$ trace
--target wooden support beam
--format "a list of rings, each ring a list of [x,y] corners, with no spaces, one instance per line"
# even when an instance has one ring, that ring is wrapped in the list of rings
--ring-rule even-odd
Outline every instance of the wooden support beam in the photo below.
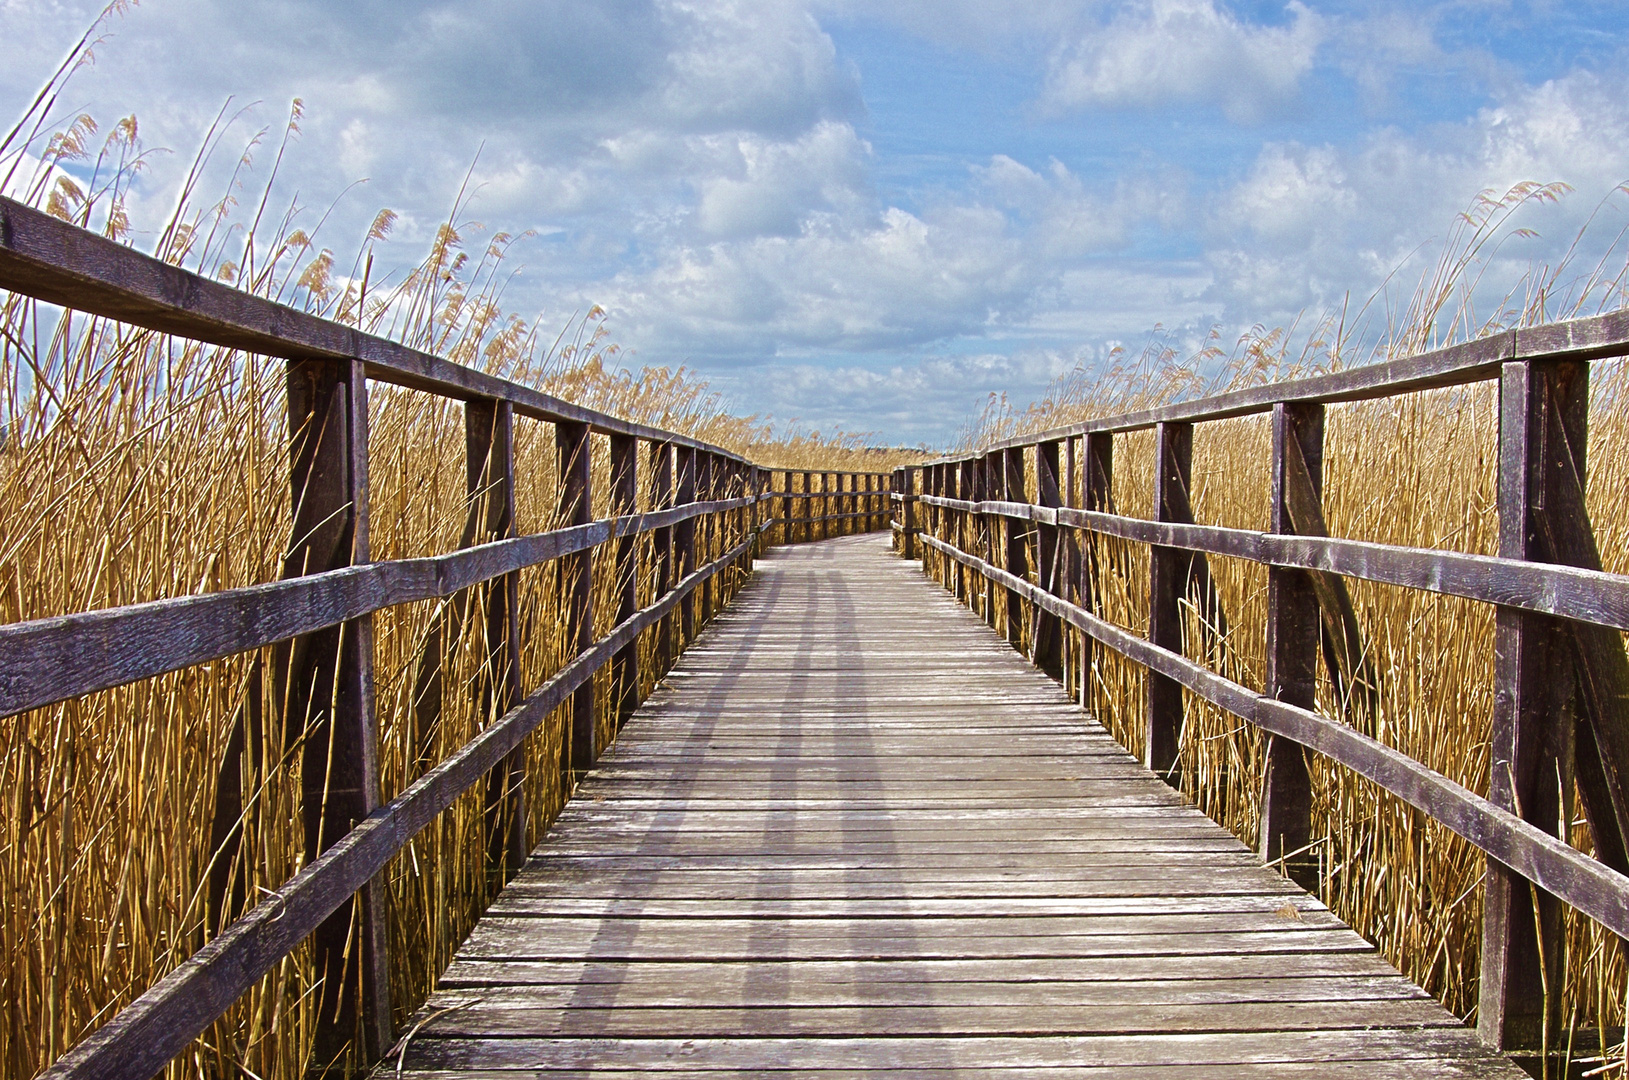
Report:
[[[902,536],[901,540],[903,557],[908,560],[915,560],[918,556],[916,549],[915,504],[912,500],[914,493],[914,470],[905,467],[900,472],[901,493],[904,497],[899,508]]]
[[[688,447],[678,447],[676,464],[677,478],[676,505],[685,505],[697,501],[697,451]],[[692,518],[675,526],[675,554],[678,578],[682,579],[695,569],[697,553],[696,521]],[[684,598],[680,605],[677,648],[681,650],[693,638],[697,628],[695,612],[695,597],[693,593]]]
[[[1496,614],[1495,689],[1489,800],[1552,835],[1570,815],[1577,691],[1565,626],[1546,616],[1499,607]],[[1554,518],[1572,476],[1583,477],[1588,396],[1586,364],[1507,362],[1501,378],[1499,456],[1499,555],[1507,558],[1544,560],[1552,553],[1544,538],[1577,526]],[[1487,860],[1478,1025],[1484,1040],[1501,1049],[1548,1051],[1559,1033],[1562,923],[1559,902],[1495,860]]]
[[[708,513],[697,524],[697,563],[703,564],[712,560],[717,547],[716,542],[719,529],[718,514]],[[703,502],[711,502],[715,497],[716,480],[713,454],[699,451],[696,456],[696,498]],[[699,591],[699,621],[695,633],[712,618],[716,596],[715,584],[711,579],[702,585]]]
[[[559,524],[566,526],[588,524],[592,515],[591,479],[592,473],[590,428],[585,424],[560,422],[555,425],[557,472],[560,482]],[[561,587],[566,601],[565,636],[572,657],[593,643],[592,551],[583,551],[560,559]],[[572,694],[569,733],[563,748],[563,792],[569,794],[577,777],[592,768],[597,756],[594,684],[589,679]]]
[[[465,404],[467,523],[470,545],[511,538],[515,533],[515,487],[512,404],[487,398]],[[477,682],[478,714],[483,727],[496,721],[519,701],[523,692],[517,619],[519,575],[511,572],[472,590],[479,599],[485,624],[486,659]],[[524,754],[516,752],[488,777],[485,798],[485,819],[488,841],[488,873],[496,891],[523,863],[527,853]]]
[[[1037,529],[1037,566],[1040,586],[1052,594],[1068,600],[1068,590],[1066,577],[1067,553],[1060,550],[1060,530],[1056,525],[1038,524]],[[1056,679],[1064,679],[1064,648],[1060,621],[1052,614],[1038,608],[1034,614],[1034,663]],[[1060,441],[1047,441],[1036,446],[1038,505],[1054,508],[1063,505],[1063,494],[1060,488]]]
[[[1001,453],[1001,482],[1002,498],[1012,502],[1027,502],[1026,461],[1023,447],[1013,447]],[[1005,531],[1005,569],[1016,577],[1025,578],[1028,572],[1028,557],[1026,533],[1027,525],[1006,518],[1002,523]],[[1019,593],[1007,589],[1005,597],[1005,636],[1014,647],[1022,650],[1025,606]]]
[[[638,508],[638,466],[637,439],[629,435],[613,434],[610,438],[610,512],[613,517],[634,515]],[[639,699],[640,673],[637,643],[631,643],[616,654],[612,664],[612,714],[618,731],[637,706]],[[619,626],[638,610],[638,538],[630,534],[616,540],[615,565],[617,608],[615,621]]]
[[[1182,621],[1181,602],[1187,591],[1192,555],[1180,549],[1157,546],[1151,547],[1149,642],[1176,653],[1182,653]],[[1156,429],[1155,487],[1154,498],[1155,519],[1164,522],[1191,522],[1190,483],[1193,429],[1190,423],[1160,423]],[[1147,725],[1144,764],[1175,786],[1183,715],[1182,688],[1177,681],[1152,671],[1147,673]]]
[[[650,448],[651,484],[651,511],[662,511],[674,507],[674,445],[666,442],[656,442]],[[674,527],[665,526],[652,531],[652,557],[654,561],[654,602],[659,602],[671,589],[676,579],[674,571]],[[667,673],[676,655],[676,634],[674,617],[670,612],[657,623],[655,634],[655,676],[659,678]]]
[[[307,863],[325,851],[379,806],[379,736],[374,695],[372,617],[364,616],[277,647],[273,699],[280,704],[284,746],[302,756],[302,812]],[[292,361],[287,366],[287,398],[291,453],[292,537],[282,574],[290,578],[368,562],[368,404],[363,365],[353,361]],[[320,983],[312,1054],[320,1070],[345,1071],[378,1059],[393,1043],[388,980],[385,898],[383,887],[371,883],[361,890],[359,903],[336,910],[313,934],[313,964]]]
[[[1268,600],[1266,696],[1306,709],[1315,708],[1319,645],[1320,608],[1311,573],[1270,566],[1268,573]],[[1317,889],[1319,866],[1309,849],[1311,837],[1311,785],[1305,748],[1281,736],[1268,734],[1261,800],[1260,853],[1264,861],[1280,863],[1285,873],[1304,888]],[[1324,408],[1320,403],[1278,404],[1272,415],[1272,465],[1271,530],[1287,535],[1295,532],[1290,509],[1294,485],[1305,485],[1299,497],[1307,503],[1321,503],[1323,450]]]

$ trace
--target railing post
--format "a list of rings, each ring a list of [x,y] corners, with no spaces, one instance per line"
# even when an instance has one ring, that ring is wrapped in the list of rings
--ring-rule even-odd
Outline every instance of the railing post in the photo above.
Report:
[[[695,472],[696,500],[702,502],[711,502],[716,498],[715,481],[714,454],[703,451],[696,454]],[[711,560],[715,555],[718,530],[718,515],[714,512],[708,512],[698,519],[698,530],[697,551],[695,565]],[[698,621],[695,632],[709,621],[713,614],[715,594],[713,579],[708,578],[697,591],[700,596]]]
[[[1180,653],[1182,649],[1182,626],[1181,601],[1186,592],[1192,556],[1180,549],[1155,546],[1151,547],[1149,641],[1155,645]],[[1188,423],[1158,423],[1156,430],[1155,492],[1155,520],[1166,522],[1191,522],[1190,487],[1192,425]],[[1147,674],[1147,722],[1145,760],[1147,767],[1174,785],[1183,716],[1182,688],[1178,682],[1149,670]]]
[[[1080,594],[1080,532],[1073,528],[1059,528],[1062,594],[1065,600],[1078,606],[1084,603]],[[1061,504],[1070,508],[1079,508],[1081,504],[1079,492],[1079,462],[1080,438],[1076,436],[1063,440],[1064,459]],[[1075,700],[1080,683],[1079,633],[1066,623],[1061,630],[1063,647],[1060,659],[1064,672],[1065,693]]]
[[[1311,575],[1302,570],[1268,567],[1268,598],[1266,695],[1310,710],[1315,706],[1321,615]],[[1283,736],[1266,736],[1265,765],[1261,798],[1260,854],[1265,862],[1281,862],[1285,873],[1304,888],[1317,889],[1319,864],[1308,850],[1311,839],[1311,787],[1305,748]],[[1299,495],[1315,506],[1322,500],[1324,406],[1317,403],[1277,403],[1272,413],[1272,472],[1271,531],[1281,534],[1295,533],[1291,510],[1297,484],[1304,489]]]
[[[555,424],[557,471],[560,481],[559,519],[563,528],[591,522],[591,431],[585,423],[559,421]],[[592,552],[585,551],[568,555],[559,560],[562,590],[566,599],[565,636],[569,655],[574,657],[593,644]],[[597,754],[593,680],[587,680],[572,695],[567,753],[562,755],[563,792],[569,794],[575,777],[593,767]]]
[[[1008,502],[1027,503],[1026,464],[1023,447],[1013,447],[1001,453],[1001,498]],[[1001,521],[1005,530],[1005,547],[1004,568],[1016,577],[1026,578],[1028,568],[1026,526],[1018,519],[1002,516]],[[1024,616],[1024,603],[1020,593],[1007,589],[1005,634],[1013,647],[1022,650]]]
[[[981,457],[977,477],[980,490],[980,501],[994,501],[1001,498],[1003,471],[1000,452],[992,452]],[[1000,519],[998,515],[984,514],[982,518],[983,525],[981,558],[992,565],[1001,564],[996,552],[1000,535]],[[997,589],[993,580],[983,577],[983,612],[986,623],[993,629],[1000,631],[999,614],[996,602]]]
[[[675,528],[675,556],[677,563],[676,580],[682,580],[696,569],[696,519],[692,518],[678,524]],[[696,449],[680,445],[677,449],[677,490],[675,505],[687,505],[697,500]],[[696,632],[695,608],[696,593],[692,591],[680,601],[679,637],[678,648],[685,646]]]
[[[631,435],[613,434],[610,438],[610,512],[613,518],[637,514],[637,439]],[[612,662],[613,716],[618,731],[637,706],[640,678],[637,642],[632,642],[616,654]],[[634,615],[638,609],[637,589],[638,580],[638,537],[631,534],[616,540],[615,571],[618,602],[615,623],[620,624]]]
[[[1066,574],[1060,572],[1060,563],[1067,565],[1067,557],[1060,559],[1059,542],[1060,530],[1056,525],[1042,523],[1037,526],[1037,564],[1040,587],[1053,595],[1067,600]],[[1055,678],[1063,679],[1063,647],[1060,621],[1056,616],[1037,607],[1034,617],[1034,663]],[[1059,486],[1060,456],[1060,442],[1053,440],[1037,444],[1037,492],[1039,505],[1054,509],[1064,504]]]
[[[908,467],[900,470],[902,500],[900,510],[902,556],[907,560],[917,559],[915,536],[914,471]]]
[[[1088,434],[1085,439],[1081,483],[1083,508],[1095,512],[1112,513],[1113,437],[1110,432]],[[1096,535],[1088,533],[1079,539],[1076,557],[1080,603],[1094,614],[1103,615],[1098,552],[1102,542]],[[1083,707],[1089,706],[1097,642],[1082,633],[1080,640],[1080,701]]]
[[[793,481],[794,473],[788,470],[783,473],[785,485],[782,489],[785,494],[782,500],[782,535],[781,539],[783,544],[790,544],[794,542],[793,507],[795,500],[791,497],[794,489]]]
[[[658,442],[650,446],[651,480],[651,510],[655,512],[671,509],[674,498],[674,448],[670,442]],[[664,526],[653,531],[654,589],[653,601],[663,598],[673,587],[674,531],[673,526]],[[657,625],[654,644],[656,677],[664,676],[672,663],[675,652],[675,618],[670,612],[662,618]]]
[[[472,545],[514,536],[515,494],[512,405],[493,399],[476,399],[465,403],[467,497],[469,508],[465,534]],[[483,596],[487,658],[479,679],[479,715],[484,725],[500,719],[523,696],[517,621],[519,573],[495,579],[474,593]],[[515,752],[488,776],[485,808],[488,843],[488,871],[497,887],[520,868],[526,857],[526,820],[523,753]]]
[[[812,473],[805,470],[802,474],[802,490],[800,494],[804,497],[797,500],[802,506],[799,514],[803,542],[811,541],[815,538],[812,521],[815,513],[814,508]]]
[[[1495,686],[1489,799],[1554,836],[1560,823],[1559,808],[1570,792],[1576,721],[1572,649],[1565,626],[1548,617],[1503,607],[1496,609]],[[1587,363],[1513,361],[1504,364],[1500,382],[1499,490],[1499,556],[1514,559],[1552,560],[1554,538],[1578,526],[1560,515],[1581,509],[1566,488],[1582,489],[1588,401]],[[1494,860],[1487,859],[1478,1026],[1484,1041],[1503,1049],[1544,1050],[1559,1030],[1561,921],[1559,902]]]
[[[307,864],[380,805],[378,728],[374,695],[372,621],[367,616],[300,638],[275,650],[274,698],[282,707],[283,745],[302,754],[302,814]],[[290,578],[368,562],[368,403],[363,365],[357,361],[293,361],[287,367],[287,407],[291,439],[292,543],[284,562],[283,577]],[[363,1057],[378,1060],[392,1044],[384,889],[373,883],[360,890],[360,904],[341,906],[313,935],[313,963],[320,987],[312,1054],[319,1071],[347,1069],[346,1057],[360,1031]]]

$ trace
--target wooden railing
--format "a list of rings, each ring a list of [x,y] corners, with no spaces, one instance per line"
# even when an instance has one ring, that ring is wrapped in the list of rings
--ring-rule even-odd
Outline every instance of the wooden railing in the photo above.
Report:
[[[490,848],[506,874],[526,856],[520,746],[551,712],[564,706],[570,714],[558,766],[565,787],[597,758],[594,674],[610,666],[615,723],[632,711],[641,682],[639,636],[654,633],[656,665],[669,664],[740,580],[724,571],[750,565],[763,533],[779,527],[782,541],[886,527],[885,474],[825,472],[816,494],[807,473],[770,492],[771,473],[722,448],[608,415],[202,278],[15,203],[0,198],[0,289],[196,341],[287,360],[293,541],[281,582],[0,626],[0,717],[268,646],[279,646],[278,676],[286,679],[288,720],[303,732],[306,863],[299,872],[58,1060],[50,1077],[149,1077],[160,1070],[296,946],[311,937],[322,991],[314,1059],[331,1061],[361,1030],[367,1059],[377,1060],[393,1043],[385,922],[376,874],[460,796],[488,778]],[[395,605],[458,594],[486,582],[489,715],[502,717],[381,806],[370,615]],[[491,538],[448,555],[382,562],[368,558],[368,382],[405,387],[465,402],[469,520],[464,536]],[[521,686],[518,573],[551,560],[561,564],[569,663],[529,693]],[[562,528],[516,536],[514,427],[517,416],[553,424]],[[590,554],[614,544],[615,629],[595,640]],[[592,434],[609,438],[610,519],[592,521]],[[765,516],[765,503],[821,499],[818,514]],[[635,584],[655,578],[655,600],[639,609]],[[217,807],[217,823],[237,820],[241,806]],[[649,506],[637,506],[643,470]]]
[[[944,583],[1085,699],[1094,646],[1112,650],[1147,668],[1145,765],[1169,777],[1178,757],[1184,690],[1259,728],[1267,737],[1260,801],[1261,856],[1315,887],[1317,868],[1298,857],[1310,847],[1311,793],[1305,748],[1346,766],[1463,837],[1487,855],[1479,1021],[1484,1038],[1501,1047],[1532,1049],[1544,1030],[1545,986],[1559,987],[1560,900],[1629,938],[1629,668],[1620,631],[1629,630],[1629,577],[1603,572],[1585,503],[1585,446],[1590,360],[1629,355],[1629,313],[1513,331],[1416,357],[1101,419],[999,442],[980,452],[894,472],[897,547],[905,558],[922,558]],[[1322,512],[1324,406],[1486,381],[1498,381],[1498,557],[1330,538]],[[1329,678],[1339,686],[1362,656],[1346,578],[1467,598],[1497,606],[1491,789],[1486,798],[1315,708],[1321,625]],[[1181,607],[1207,573],[1206,554],[1249,560],[1269,568],[1265,687],[1258,694],[1183,655]],[[1195,524],[1189,498],[1193,425],[1265,412],[1272,417],[1271,531],[1262,532]],[[1081,556],[1087,533],[1150,545],[1147,638],[1106,621],[1093,577],[1108,570]],[[1155,433],[1153,520],[1114,513],[1114,435],[1149,429]],[[1541,796],[1559,768],[1576,784],[1599,858],[1591,858],[1559,839],[1558,798]],[[1578,674],[1578,713],[1562,715],[1546,684],[1568,667]],[[1553,748],[1577,722],[1576,769]]]

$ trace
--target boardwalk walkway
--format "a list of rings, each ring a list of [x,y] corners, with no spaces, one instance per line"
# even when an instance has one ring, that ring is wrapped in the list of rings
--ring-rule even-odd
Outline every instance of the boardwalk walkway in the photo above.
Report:
[[[1337,920],[1138,765],[1051,683],[875,535],[773,550],[755,578],[640,711],[458,954],[399,1063],[408,1075],[530,1074],[859,1076],[1042,1075],[1049,1077],[1521,1077]]]

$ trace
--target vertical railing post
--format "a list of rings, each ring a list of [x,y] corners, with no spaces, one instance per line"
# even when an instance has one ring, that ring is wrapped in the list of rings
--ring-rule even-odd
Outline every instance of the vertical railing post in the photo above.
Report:
[[[613,519],[637,514],[638,468],[637,439],[631,435],[613,434],[610,438],[610,512]],[[612,664],[613,708],[614,722],[618,731],[637,706],[640,678],[637,642],[631,642],[614,656]],[[618,602],[615,622],[618,626],[638,611],[638,537],[631,533],[616,540],[615,573]]]
[[[1315,707],[1321,616],[1311,575],[1304,570],[1270,567],[1268,571],[1268,598],[1266,695],[1308,709]],[[1269,734],[1266,738],[1265,765],[1261,798],[1260,855],[1267,862],[1279,862],[1287,875],[1308,890],[1318,887],[1318,864],[1309,851],[1311,835],[1311,784],[1304,747],[1286,738]],[[1291,509],[1294,500],[1305,499],[1315,506],[1322,501],[1324,407],[1315,403],[1277,403],[1272,414],[1272,475],[1271,528],[1274,533],[1294,534]]]
[[[307,864],[379,806],[379,734],[374,695],[372,618],[364,616],[336,627],[302,637],[275,650],[274,698],[282,709],[283,744],[302,755],[302,816]],[[283,577],[290,578],[368,562],[368,408],[365,375],[360,361],[293,361],[287,367],[287,401],[290,438],[293,541],[283,563]],[[313,964],[320,983],[312,1054],[319,1070],[353,1068],[346,1058],[358,1049],[369,1062],[382,1057],[393,1041],[389,993],[384,888],[372,882],[359,892],[360,904],[342,906],[313,934]]]
[[[510,538],[515,532],[515,488],[512,405],[495,399],[476,399],[465,403],[467,510],[466,534],[472,545]],[[483,596],[487,658],[479,680],[479,714],[483,724],[492,724],[523,697],[517,619],[519,576],[517,572],[493,580],[473,592]],[[485,807],[488,842],[488,872],[497,888],[519,869],[526,857],[526,815],[523,752],[516,750],[488,776]]]
[[[1182,649],[1182,623],[1181,602],[1186,592],[1192,556],[1180,549],[1153,545],[1151,549],[1149,641],[1155,645],[1180,653]],[[1188,423],[1162,423],[1157,425],[1154,506],[1157,521],[1186,523],[1193,521],[1189,496],[1192,446],[1192,425]],[[1147,674],[1147,720],[1145,765],[1174,785],[1183,716],[1182,690],[1179,682],[1149,670]]]
[[[907,560],[917,559],[915,534],[914,470],[905,468],[900,470],[902,502],[900,504],[900,520],[902,528],[902,556]]]
[[[1040,587],[1053,595],[1067,599],[1066,575],[1059,568],[1068,564],[1059,549],[1060,529],[1054,524],[1040,523],[1037,527],[1037,565]],[[1037,608],[1034,615],[1034,636],[1033,651],[1035,664],[1055,678],[1063,679],[1063,646],[1060,621],[1057,616]],[[1059,482],[1060,464],[1060,441],[1053,440],[1037,444],[1037,492],[1039,506],[1055,509],[1063,505]]]
[[[1500,606],[1496,611],[1495,685],[1489,799],[1555,836],[1561,823],[1559,809],[1571,786],[1576,723],[1572,636],[1554,618]],[[1581,525],[1564,517],[1581,512],[1588,402],[1587,363],[1514,361],[1504,364],[1500,383],[1499,488],[1499,556],[1512,559],[1554,559],[1556,539]],[[1484,1040],[1499,1048],[1543,1051],[1553,1041],[1560,1018],[1561,922],[1559,902],[1492,858],[1487,859],[1478,1025]]]
[[[1085,438],[1081,498],[1084,509],[1105,513],[1113,513],[1112,485],[1113,473],[1113,435],[1105,432],[1088,434]],[[1101,542],[1096,535],[1088,532],[1080,537],[1076,568],[1082,605],[1100,617],[1104,614],[1098,557]],[[1096,641],[1083,634],[1080,638],[1080,701],[1083,707],[1089,706],[1093,678]]]
[[[832,537],[832,524],[830,517],[832,510],[832,500],[830,494],[832,487],[833,474],[824,470],[820,474],[820,530],[819,537],[822,541]]]
[[[999,451],[981,456],[976,476],[980,492],[979,502],[1001,499],[1003,474]],[[998,515],[981,514],[982,525],[980,558],[992,565],[999,565],[1000,561],[996,553],[1000,532],[1000,519]],[[1000,630],[996,585],[989,577],[983,577],[983,613],[985,621],[993,629]]]
[[[1008,502],[1027,503],[1026,461],[1023,447],[1012,447],[1001,453],[1001,498]],[[1027,523],[1011,517],[1002,517],[1005,533],[1004,568],[1016,577],[1025,578],[1028,572]],[[1006,590],[1006,636],[1014,648],[1022,649],[1025,606],[1020,593],[1012,590]]]
[[[681,446],[677,450],[677,482],[676,505],[687,505],[697,500],[697,452],[693,447]],[[682,580],[696,569],[696,519],[692,518],[678,524],[675,528],[675,556],[677,563],[676,579]],[[678,641],[675,656],[696,633],[695,607],[696,595],[693,591],[679,602]]]
[[[790,544],[794,542],[793,507],[795,500],[791,496],[794,489],[793,478],[795,474],[791,470],[783,471],[784,483],[782,505],[782,533],[781,540],[783,544]]]
[[[655,512],[671,509],[674,498],[674,449],[672,443],[660,442],[650,446],[651,482],[651,510]],[[664,526],[653,531],[654,589],[653,602],[662,598],[672,589],[674,581],[673,526]],[[659,679],[671,667],[675,653],[675,617],[670,613],[663,616],[657,625],[654,645],[655,667],[654,675]]]
[[[1071,604],[1082,606],[1080,564],[1080,531],[1074,528],[1060,528],[1059,533],[1062,588],[1062,597]],[[1077,508],[1081,507],[1079,477],[1080,436],[1064,439],[1064,456],[1061,501],[1063,506]],[[1079,632],[1066,624],[1061,630],[1063,645],[1060,661],[1064,669],[1064,691],[1073,699],[1077,696],[1080,680],[1080,655]]]
[[[701,451],[696,453],[695,468],[696,477],[695,484],[697,502],[710,502],[716,499],[715,483],[716,471],[713,453]],[[718,530],[718,514],[710,511],[698,519],[697,551],[694,566],[715,558]],[[713,615],[715,596],[714,581],[710,578],[699,587],[699,620],[695,632],[709,621]]]
[[[586,423],[560,421],[555,424],[557,473],[560,479],[559,521],[562,527],[583,525],[591,522],[591,433]],[[565,556],[559,560],[562,590],[566,599],[565,638],[569,657],[574,657],[591,646],[594,640],[592,574],[592,551],[584,551]],[[572,694],[566,753],[562,754],[562,791],[568,795],[575,778],[592,767],[597,756],[594,680],[589,679]]]
[[[812,473],[805,470],[802,474],[802,490],[799,494],[804,496],[797,500],[800,505],[799,515],[801,530],[801,539],[806,542],[811,541],[815,538],[812,521],[815,512],[814,507]]]

